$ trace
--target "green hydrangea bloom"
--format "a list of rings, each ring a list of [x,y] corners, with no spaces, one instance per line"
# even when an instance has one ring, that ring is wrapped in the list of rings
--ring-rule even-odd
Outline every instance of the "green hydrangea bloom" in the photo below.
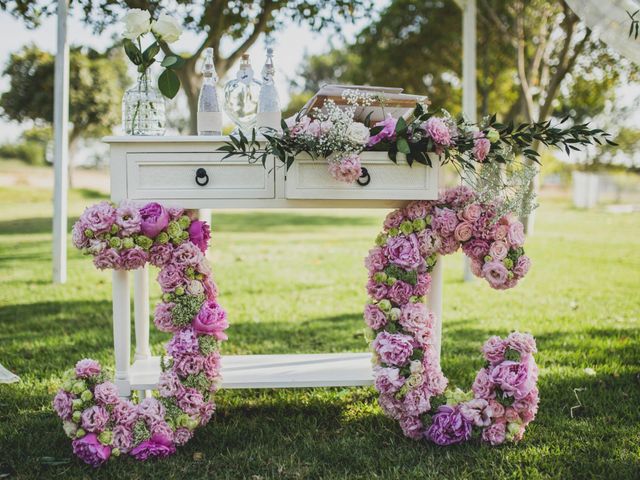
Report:
[[[198,337],[199,348],[202,355],[206,356],[219,350],[219,343],[213,336],[207,335],[202,335]]]
[[[186,215],[182,215],[178,220],[178,223],[180,227],[184,230],[188,229],[189,225],[190,227],[191,222],[190,218]]]
[[[413,231],[413,225],[411,221],[405,220],[407,221],[402,222],[399,229],[404,235],[408,235],[412,233]]]
[[[88,238],[93,238],[94,236],[94,232],[88,228],[84,230],[84,235]]]
[[[182,231],[179,238],[184,241],[185,241],[189,239],[189,232],[187,231]]]
[[[134,240],[130,237],[127,237],[122,240],[122,244],[123,248],[128,249],[133,248],[135,244]]]
[[[503,264],[506,268],[510,270],[512,269],[514,265],[513,260],[512,260],[508,257],[503,260]]]
[[[208,391],[210,386],[210,382],[204,374],[205,373],[200,373],[196,375],[189,375],[183,382],[183,386],[194,388],[202,392],[204,391]]]
[[[112,431],[108,430],[104,430],[99,434],[98,439],[103,445],[110,445],[112,441],[113,437],[113,435]]]
[[[119,227],[115,224],[114,223],[111,227],[110,232],[111,234],[115,234],[119,231]]]
[[[423,230],[425,229],[427,224],[425,220],[421,218],[420,218],[413,220],[412,224],[414,231],[418,232]]]
[[[168,243],[170,239],[168,234],[166,232],[162,232],[158,234],[155,239],[155,242],[159,244],[164,244]]]
[[[150,238],[144,235],[140,235],[135,238],[135,243],[139,246],[145,250],[146,250],[150,249],[153,244],[153,240]]]
[[[178,297],[174,300],[175,304],[172,310],[172,321],[175,326],[185,326],[191,323],[196,314],[199,312],[201,307],[205,299],[204,293],[199,295],[186,295]]]
[[[175,221],[170,221],[167,227],[167,233],[171,239],[175,239],[180,238],[181,234],[182,234],[182,230],[179,224]]]
[[[376,272],[373,277],[374,281],[378,282],[379,283],[384,283],[387,279],[387,274],[383,271],[381,272]]]
[[[132,431],[133,435],[133,440],[134,444],[138,444],[150,438],[150,432],[145,422],[140,420],[135,423]]]
[[[388,237],[384,233],[380,233],[376,238],[375,240],[375,244],[380,247],[385,245]]]
[[[116,249],[118,249],[122,247],[122,239],[121,239],[118,237],[111,237],[108,242],[110,247]]]
[[[394,237],[398,236],[400,232],[400,231],[398,228],[394,227],[390,229],[389,230],[389,236]]]

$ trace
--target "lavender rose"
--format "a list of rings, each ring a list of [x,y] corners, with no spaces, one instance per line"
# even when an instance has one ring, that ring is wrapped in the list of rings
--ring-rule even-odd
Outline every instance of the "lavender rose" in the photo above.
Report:
[[[166,371],[161,374],[158,383],[158,390],[159,394],[163,397],[172,397],[181,395],[184,391],[184,388],[179,378],[175,372],[171,371]]]
[[[473,228],[470,222],[463,221],[457,225],[454,231],[454,237],[456,241],[461,242],[465,242],[469,240],[472,236],[473,232]]]
[[[488,400],[495,398],[495,385],[490,374],[487,369],[481,369],[478,373],[472,386],[472,390],[476,398],[482,398]]]
[[[402,210],[395,210],[387,214],[383,224],[385,229],[398,228],[405,219]]]
[[[432,139],[435,143],[444,146],[449,146],[451,143],[451,133],[448,126],[441,118],[435,117],[431,117],[425,122],[424,127],[427,133]]]
[[[426,433],[426,437],[438,445],[444,446],[461,443],[467,441],[471,438],[472,424],[463,416],[458,407],[453,407],[446,405],[439,407],[437,412],[433,417],[432,425],[428,429]]]
[[[116,210],[110,202],[106,201],[103,201],[86,209],[80,217],[79,221],[95,234],[106,233],[110,231],[116,220]]]
[[[111,448],[100,443],[97,437],[94,433],[90,433],[81,438],[74,440],[72,444],[73,453],[86,463],[95,468],[97,468],[109,459],[111,452]]]
[[[194,244],[204,253],[207,251],[208,243],[211,237],[210,232],[210,228],[208,224],[200,220],[196,220],[191,223],[188,229],[190,241]]]
[[[524,227],[521,222],[516,220],[509,224],[509,229],[507,234],[507,238],[512,247],[520,247],[524,244],[525,238],[524,231]]]
[[[496,260],[485,263],[482,269],[482,275],[488,282],[493,288],[498,288],[502,286],[506,283],[507,279],[508,272],[506,268],[503,264]]]
[[[125,249],[120,252],[121,264],[122,268],[126,270],[132,270],[140,268],[144,266],[147,262],[149,258],[147,253],[143,249],[138,247],[133,247],[135,248]]]
[[[160,270],[157,279],[163,292],[166,293],[171,292],[180,286],[185,286],[186,282],[183,270],[179,267],[172,263],[170,263]]]
[[[93,257],[93,262],[95,267],[101,270],[108,269],[121,269],[121,260],[117,250],[110,248],[105,248]]]
[[[182,268],[195,267],[199,265],[203,255],[198,246],[188,242],[185,242],[173,250],[173,263]]]
[[[413,346],[411,337],[407,335],[397,333],[393,334],[384,331],[379,333],[373,343],[373,346],[383,363],[390,365],[401,367],[406,364],[413,352]]]
[[[491,373],[491,380],[499,386],[506,396],[512,396],[517,400],[525,398],[535,386],[535,370],[530,362],[521,362],[505,361],[494,367]]]
[[[485,358],[489,362],[494,365],[499,363],[503,361],[507,346],[507,343],[498,336],[491,336],[485,343],[482,348],[482,352]]]
[[[374,367],[374,381],[375,387],[380,393],[387,394],[394,393],[400,389],[405,383],[405,378],[401,376],[397,368],[392,368]]]
[[[368,255],[365,259],[365,266],[369,271],[371,273],[377,272],[383,270],[387,265],[387,260],[384,254],[384,250],[380,247],[375,247],[369,251]]]
[[[402,236],[394,237],[389,238],[384,251],[391,262],[405,269],[414,269],[421,265],[423,260],[420,254],[419,243],[417,236],[415,234],[411,234],[406,237]]]
[[[112,414],[113,420],[118,424],[123,425],[127,427],[131,427],[138,419],[138,412],[136,406],[128,400],[119,399],[121,400],[113,407]]]
[[[174,248],[171,243],[167,243],[163,244],[156,244],[151,247],[149,254],[149,262],[153,265],[157,267],[161,268],[167,264],[172,258]]]
[[[174,357],[179,357],[188,354],[197,354],[199,351],[199,346],[197,336],[193,328],[187,328],[176,333],[170,341],[166,344],[167,353]]]
[[[55,396],[53,400],[52,405],[54,409],[58,415],[62,420],[70,420],[72,413],[72,401],[74,396],[68,392],[64,390],[60,389]]]
[[[157,328],[161,331],[166,332],[175,332],[176,328],[172,321],[172,310],[174,306],[175,308],[175,303],[171,302],[162,302],[157,304],[154,313],[154,323]]]
[[[530,268],[531,264],[531,260],[525,255],[521,255],[518,259],[513,269],[514,274],[520,277],[524,277],[528,272]]]
[[[379,301],[383,299],[387,296],[388,291],[387,287],[383,284],[375,282],[373,279],[370,279],[366,286],[368,293],[374,300]]]
[[[81,417],[82,425],[83,429],[89,432],[101,432],[105,427],[109,419],[109,412],[102,406],[95,405],[83,411]]]
[[[160,232],[166,228],[170,220],[170,215],[164,207],[158,203],[152,202],[140,209],[141,220],[141,231],[146,237],[155,238]]]
[[[94,392],[94,396],[97,401],[105,405],[116,405],[119,401],[118,391],[116,386],[111,382],[106,381],[102,383],[95,386]]]
[[[524,334],[519,332],[512,332],[507,338],[505,342],[507,347],[518,352],[522,355],[531,354],[537,352],[536,342],[532,335],[528,334]]]
[[[112,443],[113,447],[119,449],[123,453],[128,453],[133,445],[133,435],[130,429],[123,425],[116,425],[113,430]]]
[[[373,304],[368,304],[365,306],[364,315],[365,321],[370,328],[377,330],[383,327],[387,322],[386,316],[378,306]]]
[[[494,423],[494,424],[482,430],[482,440],[494,446],[500,445],[505,441],[506,435],[506,424],[503,420],[503,422]]]
[[[124,202],[116,209],[116,215],[115,222],[120,228],[120,234],[123,236],[130,236],[140,231],[140,227],[142,220],[139,209],[133,204],[129,202]]]
[[[413,289],[411,285],[403,281],[399,280],[400,281],[395,282],[388,291],[388,298],[400,306],[408,303],[409,300],[413,293]]]
[[[75,373],[77,377],[82,378],[87,378],[98,375],[101,371],[100,363],[92,359],[88,359],[83,359],[77,362],[75,368]]]

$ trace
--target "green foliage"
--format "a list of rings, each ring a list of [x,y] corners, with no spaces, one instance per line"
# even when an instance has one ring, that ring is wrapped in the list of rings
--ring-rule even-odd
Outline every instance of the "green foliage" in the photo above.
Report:
[[[34,127],[23,132],[17,142],[10,142],[0,145],[0,158],[7,160],[10,159],[16,159],[25,162],[26,164],[40,166],[47,164],[47,150],[51,143],[52,139],[52,132],[50,127]]]
[[[102,53],[87,49],[72,48],[70,56],[70,100],[69,113],[72,126],[70,137],[72,142],[80,137],[97,137],[110,133],[114,125],[120,122],[120,103],[127,80],[126,65],[121,55],[112,50]],[[5,118],[19,122],[30,121],[52,123],[53,113],[54,56],[33,46],[27,46],[11,55],[3,73],[11,78],[9,89],[0,96],[0,104]]]

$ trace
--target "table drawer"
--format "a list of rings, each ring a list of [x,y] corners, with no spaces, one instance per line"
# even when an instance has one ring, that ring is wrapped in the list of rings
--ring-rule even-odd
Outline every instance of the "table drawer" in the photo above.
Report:
[[[132,199],[231,199],[274,198],[275,181],[273,165],[273,158],[269,158],[265,169],[261,163],[250,164],[245,158],[230,158],[222,160],[224,153],[214,152],[190,153],[127,153],[127,197]],[[197,173],[202,174],[197,179]]]
[[[388,158],[386,152],[366,152],[361,155],[362,166],[367,169],[370,177],[370,183],[365,186],[340,182],[332,178],[328,171],[326,161],[322,160],[313,160],[309,157],[298,156],[287,173],[285,185],[285,194],[287,199],[316,199],[375,200],[419,200],[438,199],[438,175],[439,159],[434,154],[430,156],[433,167],[429,167],[416,163],[410,166],[404,161],[399,161],[397,165]]]

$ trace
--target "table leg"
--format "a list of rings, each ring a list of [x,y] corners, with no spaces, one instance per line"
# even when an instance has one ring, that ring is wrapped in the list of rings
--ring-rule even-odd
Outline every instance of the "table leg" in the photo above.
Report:
[[[435,316],[435,346],[439,359],[441,354],[442,320],[442,301],[443,279],[443,256],[437,255],[436,263],[431,273],[431,285],[427,301],[428,308]]]
[[[149,320],[150,316],[149,303],[149,289],[148,266],[146,265],[134,271],[134,309],[135,331],[135,349],[134,360],[148,359],[151,355],[149,343]]]
[[[113,324],[114,347],[115,357],[115,383],[121,397],[129,397],[131,392],[129,374],[130,364],[130,349],[131,345],[130,332],[131,329],[130,306],[129,276],[127,270],[114,270],[112,277]]]

